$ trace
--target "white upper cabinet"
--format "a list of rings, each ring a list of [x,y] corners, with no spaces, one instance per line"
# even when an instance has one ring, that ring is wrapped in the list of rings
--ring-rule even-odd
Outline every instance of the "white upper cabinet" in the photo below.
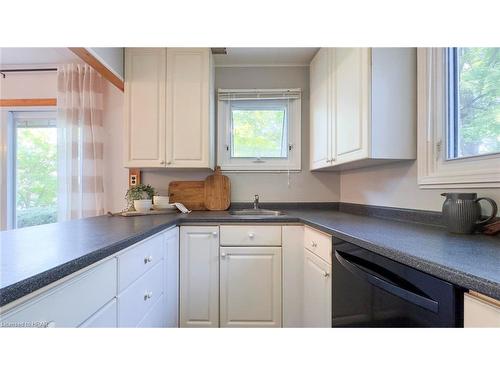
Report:
[[[125,167],[160,167],[164,165],[165,157],[166,135],[165,131],[166,127],[165,117],[166,103],[166,50],[161,48],[127,48],[125,55],[125,108],[124,119],[125,127],[124,142]]]
[[[214,115],[213,111],[214,101],[212,56],[209,48],[127,48],[125,54],[125,130],[125,167],[214,168]]]
[[[311,62],[310,77],[311,105],[311,169],[345,169],[365,166],[398,160],[416,159],[416,50],[411,48],[322,48]]]
[[[213,90],[211,86],[212,67],[210,50],[206,48],[168,48],[167,53],[167,153],[166,165],[172,167],[213,168],[213,141],[214,117],[210,108],[213,104]]]
[[[330,166],[330,161],[332,157],[331,142],[333,129],[330,117],[331,113],[331,97],[332,87],[331,76],[332,72],[331,55],[332,49],[321,48],[311,62],[310,69],[310,135],[311,141],[310,156],[310,165],[311,169],[315,169]]]
[[[369,50],[361,48],[340,48],[335,50],[335,57],[334,61],[336,82],[335,86],[336,102],[336,110],[334,115],[337,132],[336,133],[337,154],[334,163],[339,164],[349,161],[358,160],[369,157],[368,132],[368,103],[369,95],[368,91],[370,62],[369,57]]]

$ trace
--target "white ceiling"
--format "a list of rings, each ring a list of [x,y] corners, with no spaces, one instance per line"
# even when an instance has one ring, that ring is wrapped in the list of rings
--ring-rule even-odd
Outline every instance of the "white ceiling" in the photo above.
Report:
[[[64,63],[79,61],[79,58],[67,48],[0,48],[0,66],[12,66],[27,65],[31,66],[42,65],[54,65]]]
[[[215,65],[218,66],[270,66],[274,65],[279,66],[307,66],[315,55],[319,48],[247,48],[227,48],[227,55],[214,55]]]

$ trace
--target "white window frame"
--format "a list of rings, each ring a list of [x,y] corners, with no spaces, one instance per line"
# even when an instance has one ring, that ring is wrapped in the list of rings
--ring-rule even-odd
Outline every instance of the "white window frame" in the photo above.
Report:
[[[255,171],[259,172],[266,171],[301,171],[301,89],[292,89],[240,90],[219,89],[217,133],[218,131],[217,154],[217,163],[224,171]],[[288,154],[287,158],[274,157],[270,158],[231,158],[232,143],[231,124],[232,119],[231,110],[233,105],[256,108],[249,102],[262,103],[262,108],[269,108],[276,107],[277,102],[281,107],[285,102],[286,110],[287,132]]]
[[[493,154],[447,160],[448,103],[447,48],[419,48],[417,53],[418,59],[418,164],[418,182],[421,189],[466,188],[495,188],[500,187],[500,154]]]

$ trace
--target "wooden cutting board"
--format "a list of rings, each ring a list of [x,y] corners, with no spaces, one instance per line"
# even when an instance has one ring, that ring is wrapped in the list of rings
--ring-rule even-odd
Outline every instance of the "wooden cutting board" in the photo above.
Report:
[[[172,181],[169,185],[169,201],[172,203],[176,203],[176,202],[184,204],[189,210],[206,210],[205,203],[205,181]]]
[[[204,200],[206,209],[211,210],[218,211],[227,210],[230,205],[230,195],[231,189],[230,184],[230,180],[228,177],[221,174],[221,170],[219,166],[217,166],[213,175],[209,176],[205,179],[205,196]]]

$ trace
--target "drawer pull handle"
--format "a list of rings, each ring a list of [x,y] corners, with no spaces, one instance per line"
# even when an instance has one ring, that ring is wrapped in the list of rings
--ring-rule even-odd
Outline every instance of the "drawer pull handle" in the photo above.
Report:
[[[326,279],[327,278],[330,276],[330,273],[326,272],[325,271],[323,275]]]
[[[151,262],[153,261],[153,257],[150,255],[151,256],[146,256],[144,259],[144,263],[146,264]]]
[[[254,233],[248,233],[248,237],[251,239],[253,239],[255,235]]]
[[[315,241],[311,241],[311,246],[313,247],[317,247],[317,243]]]
[[[144,295],[144,300],[147,301],[147,300],[152,298],[153,294],[153,292],[151,291],[148,292],[147,290]]]

